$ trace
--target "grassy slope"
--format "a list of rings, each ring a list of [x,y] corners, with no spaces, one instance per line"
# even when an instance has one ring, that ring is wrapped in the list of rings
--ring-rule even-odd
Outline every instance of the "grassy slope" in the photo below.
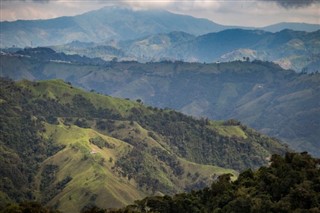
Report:
[[[63,212],[79,211],[85,204],[92,203],[101,207],[108,208],[118,207],[132,203],[134,200],[143,198],[144,196],[152,194],[150,191],[138,188],[134,180],[123,177],[113,169],[114,163],[119,158],[126,155],[132,148],[132,146],[122,141],[106,135],[96,132],[95,130],[82,128],[75,126],[66,126],[60,123],[59,125],[54,125],[46,124],[46,131],[43,136],[52,139],[54,143],[65,145],[65,148],[46,160],[39,171],[37,177],[37,181],[38,188],[41,181],[41,173],[45,165],[58,165],[59,168],[56,174],[54,184],[62,180],[69,175],[72,179],[61,192],[58,193],[47,205],[57,206]],[[226,173],[233,173],[236,177],[237,173],[232,170],[209,165],[200,165],[180,158],[179,160],[184,168],[192,173],[199,173],[199,178],[211,177],[215,174],[217,176]],[[166,184],[178,184],[177,191],[182,192],[182,188],[193,182],[185,175],[179,180],[170,176],[162,172],[158,172],[160,182],[170,182]],[[90,139],[98,136],[102,137],[105,140],[115,145],[114,149],[105,148],[101,149],[88,141]],[[162,147],[155,141],[148,143],[150,147]],[[39,199],[43,195],[39,192]],[[112,158],[113,162],[109,162],[110,158]]]
[[[112,129],[101,130],[97,127],[97,123],[101,118],[90,117],[88,128],[83,128],[73,125],[73,122],[66,122],[67,118],[59,117],[58,124],[51,124],[45,123],[45,132],[41,133],[42,137],[56,145],[65,147],[42,162],[35,179],[36,198],[40,200],[48,199],[47,204],[56,207],[65,212],[79,211],[83,206],[91,203],[104,208],[117,207],[128,204],[147,195],[158,194],[171,194],[179,192],[209,184],[216,179],[218,175],[225,173],[231,173],[236,177],[238,173],[233,170],[215,166],[207,160],[212,153],[205,153],[199,141],[191,141],[187,144],[190,158],[183,158],[181,154],[168,135],[159,133],[156,128],[152,129],[135,121],[126,120],[132,113],[133,107],[145,116],[156,115],[157,122],[170,122],[183,130],[183,128],[200,128],[198,121],[176,113],[170,110],[154,110],[139,103],[88,92],[78,89],[60,80],[52,80],[36,82],[23,81],[16,83],[19,87],[29,90],[33,95],[29,102],[40,99],[52,99],[62,104],[71,104],[74,96],[79,94],[90,101],[97,108],[107,108],[122,115],[122,120],[112,120]],[[259,151],[256,157],[263,158],[270,156],[270,152],[263,143],[267,143],[274,148],[278,145],[275,141],[262,141],[260,136],[248,129],[244,130],[241,126],[226,125],[222,122],[209,122],[204,127],[217,133],[216,137],[225,138],[222,147],[209,143],[214,152],[229,151],[225,147],[230,146],[231,151],[246,149],[246,143]],[[137,158],[143,169],[130,178],[117,163],[121,161],[130,164]],[[100,148],[89,141],[96,136],[115,146],[112,148]],[[49,174],[54,176],[49,184],[44,177],[45,170],[50,165],[58,166],[56,171]],[[60,190],[57,186],[69,177],[69,181]],[[53,195],[40,189],[46,181],[45,189],[54,191]],[[155,187],[145,184],[149,179],[155,182]],[[132,155],[133,150],[138,150],[138,158]],[[160,116],[169,117],[169,120],[160,120]],[[148,178],[141,184],[141,178]],[[72,117],[74,122],[79,117]],[[177,169],[183,170],[179,175]],[[230,143],[233,137],[237,139]],[[162,160],[163,155],[168,159]],[[180,119],[187,119],[183,123]],[[188,122],[194,122],[191,126]],[[255,142],[253,138],[260,140]],[[195,148],[195,152],[190,152]],[[202,154],[199,158],[198,154]]]
[[[130,203],[139,197],[145,196],[146,194],[138,190],[133,182],[131,183],[114,174],[111,168],[115,163],[108,161],[111,158],[116,161],[118,157],[122,156],[129,151],[130,146],[121,141],[101,134],[91,129],[86,129],[75,126],[66,126],[61,124],[57,125],[46,125],[46,131],[45,136],[52,138],[55,143],[62,144],[67,147],[45,161],[43,165],[53,164],[60,166],[55,178],[57,182],[70,175],[73,178],[62,191],[48,203],[52,205],[59,203],[59,209],[65,212],[80,210],[84,204],[88,203],[93,194],[97,194],[97,200],[93,202],[97,205],[105,207],[118,207]],[[101,149],[88,141],[90,139],[99,136],[111,143],[115,145],[115,149]]]
[[[211,121],[211,128],[215,130],[221,135],[229,137],[233,137],[232,136],[241,138],[246,139],[247,137],[246,133],[239,127],[241,126],[231,126],[223,125],[224,122],[222,121]]]
[[[78,88],[76,88],[71,85],[67,84],[62,80],[43,80],[36,84],[31,83],[33,82],[26,81],[22,81],[18,83],[20,86],[31,90],[35,97],[44,97],[52,99],[57,100],[62,104],[71,103],[72,99],[75,95],[80,95],[89,100],[97,108],[107,108],[117,112],[123,116],[127,115],[129,110],[134,107],[140,106],[135,102],[123,100],[123,99],[111,97],[94,93],[90,93]]]
[[[56,184],[68,176],[72,177],[72,179],[63,190],[51,199],[48,205],[56,206],[64,212],[68,212],[81,209],[83,205],[91,202],[99,206],[107,208],[118,207],[132,203],[135,199],[140,199],[147,195],[153,193],[147,190],[138,188],[134,180],[128,180],[112,168],[117,159],[126,155],[133,148],[128,143],[100,133],[92,129],[87,129],[74,126],[66,126],[61,123],[57,125],[46,124],[46,132],[43,137],[52,139],[54,143],[61,145],[65,145],[65,148],[48,159],[43,163],[42,168],[38,173],[37,185],[39,190],[41,179],[41,174],[45,165],[58,165],[59,169],[52,184]],[[73,87],[65,83],[61,80],[51,80],[49,81],[42,81],[37,84],[26,81],[19,82],[19,86],[29,89],[33,93],[35,97],[44,97],[57,100],[62,103],[71,103],[73,95],[79,94],[88,99],[97,107],[107,107],[120,113],[125,116],[131,107],[142,107],[138,103],[87,92]],[[232,170],[209,165],[200,165],[183,159],[179,159],[183,168],[192,173],[198,173],[200,178],[212,177],[214,174],[217,176],[224,173],[231,173],[236,176],[237,173]],[[169,177],[169,175],[159,171],[157,175],[160,181],[180,192],[188,185],[192,183],[189,177],[185,176],[181,179]],[[89,142],[89,139],[99,136],[109,142],[116,145],[115,149],[110,149],[106,148],[102,149]],[[139,130],[139,134],[136,134],[135,138],[141,140],[147,136],[148,131],[136,124],[135,128]],[[128,128],[124,128],[116,131],[119,137],[125,137],[133,131]],[[150,147],[163,147],[158,142],[150,138],[145,141]],[[152,155],[146,155],[148,159],[152,162]],[[128,126],[128,122],[119,121],[119,125],[124,123]],[[44,195],[38,193],[39,199]],[[213,180],[208,178],[207,183]],[[62,95],[67,93],[70,95]],[[96,195],[96,199],[92,200]]]

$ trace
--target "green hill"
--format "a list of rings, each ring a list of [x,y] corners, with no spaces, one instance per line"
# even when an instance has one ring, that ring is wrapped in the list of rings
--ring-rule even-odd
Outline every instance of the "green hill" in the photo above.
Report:
[[[32,80],[39,79],[50,79],[55,78],[62,79],[87,90],[94,90],[101,93],[134,100],[139,99],[149,105],[162,108],[171,108],[189,115],[217,120],[225,120],[233,118],[270,136],[279,138],[288,144],[293,149],[300,151],[306,151],[315,156],[320,156],[320,144],[318,139],[320,135],[320,124],[317,119],[320,115],[319,94],[320,73],[309,74],[297,73],[291,70],[285,70],[271,62],[253,61],[236,61],[225,63],[217,63],[211,64],[176,62],[165,61],[157,63],[118,62],[111,62],[104,66],[70,63],[61,63],[49,61],[42,61],[37,59],[12,55],[1,55],[1,76],[7,76],[15,80],[26,79]]]
[[[155,197],[148,197],[135,203],[121,210],[112,212],[146,212],[144,211],[161,213],[172,212],[188,212],[192,213],[199,212],[293,212],[319,212],[320,193],[319,184],[320,173],[319,166],[319,159],[315,159],[305,153],[297,154],[288,152],[284,158],[277,155],[272,156],[270,167],[261,167],[258,171],[247,170],[240,174],[238,180],[231,182],[230,177],[226,175],[220,176],[218,181],[212,184],[211,187],[207,187],[202,190],[179,194],[173,196]],[[93,212],[98,212],[96,208]],[[105,212],[101,209],[100,212]]]
[[[95,205],[104,208],[122,207],[148,195],[174,194],[179,192],[188,191],[204,187],[216,179],[219,175],[229,173],[235,178],[239,171],[249,167],[254,168],[267,164],[269,158],[273,153],[283,154],[287,149],[276,140],[266,137],[234,120],[216,122],[205,119],[196,119],[171,110],[165,110],[144,106],[141,102],[124,100],[91,92],[86,92],[60,80],[56,80],[33,82],[24,80],[16,83],[1,77],[0,114],[1,118],[0,133],[0,156],[1,170],[0,174],[1,208],[5,207],[8,202],[21,202],[27,200],[35,200],[47,206],[66,212],[76,212],[89,205]]]

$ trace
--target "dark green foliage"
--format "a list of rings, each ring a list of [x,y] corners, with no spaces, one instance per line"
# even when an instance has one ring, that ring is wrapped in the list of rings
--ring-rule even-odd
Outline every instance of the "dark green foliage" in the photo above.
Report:
[[[55,176],[55,174],[58,170],[58,166],[54,165],[46,165],[43,170],[41,175],[42,175],[40,186],[40,190],[46,190],[54,180]]]
[[[179,164],[179,162],[177,158],[166,151],[160,148],[155,147],[151,149],[151,154],[156,157],[161,161],[167,164],[172,170],[173,168],[173,173],[177,176],[181,176],[184,172],[184,171],[183,167]]]
[[[5,207],[4,209],[0,210],[1,213],[58,213],[61,211],[54,210],[50,208],[47,208],[40,204],[41,203],[33,202],[24,202],[19,204],[11,204]]]
[[[230,119],[226,121],[225,120],[224,125],[229,126],[237,126],[241,124],[241,122],[234,119]]]
[[[47,117],[46,120],[49,124],[58,124],[59,123],[57,118],[51,115]]]
[[[80,118],[76,119],[76,120],[74,124],[80,127],[85,128],[89,128],[90,126],[88,122],[85,118]]]
[[[279,141],[266,137],[255,131],[244,126],[238,121],[234,119],[224,122],[224,126],[238,126],[249,136],[245,139],[234,137],[223,136],[214,131],[210,126],[207,119],[194,119],[194,118],[175,111],[160,111],[147,115],[142,116],[143,112],[139,109],[133,108],[133,112],[130,119],[138,121],[142,126],[164,136],[172,149],[177,150],[178,155],[198,163],[216,165],[227,168],[232,168],[236,170],[242,170],[248,168],[256,168],[268,162],[266,159],[260,155],[260,150],[253,144],[257,143],[262,147],[268,150],[270,149],[272,153],[284,154],[285,150],[283,146],[277,146]],[[239,154],[239,151],[245,154]]]
[[[44,195],[42,199],[43,204],[44,203],[47,203],[49,201],[60,192],[64,189],[67,184],[72,180],[72,177],[68,176],[62,180],[54,184],[53,184],[51,180],[51,183],[50,188],[48,185],[46,188],[42,189],[42,191]]]
[[[41,178],[40,189],[43,194],[42,202],[45,203],[47,203],[51,199],[57,194],[61,191],[62,191],[66,184],[72,180],[73,179],[69,176],[68,176],[62,180],[54,184],[56,172],[58,171],[58,166],[56,165],[46,165],[43,169],[43,170],[41,174]]]
[[[159,180],[156,174],[159,174],[158,168],[166,171],[160,171],[166,173],[170,172],[175,176],[180,176],[184,174],[184,170],[177,158],[177,157],[160,148],[153,147],[149,150],[148,146],[143,144],[135,144],[136,147],[127,155],[117,160],[115,164],[116,168],[121,168],[122,175],[127,177],[129,179],[134,178],[137,182],[140,188],[144,187],[154,192],[159,191],[164,192],[170,194],[174,193],[174,190],[160,181]],[[162,167],[159,168],[155,166],[161,164],[165,164],[169,171],[166,170]],[[146,158],[150,153],[152,157],[152,163],[148,162],[150,159]],[[197,188],[195,184],[194,186],[190,186],[191,190]]]
[[[72,99],[72,106],[73,110],[83,117],[89,116],[91,114],[95,113],[95,109],[96,110],[93,104],[88,100],[82,96],[80,95],[74,95]]]
[[[106,210],[98,208],[97,206],[91,205],[90,204],[85,206],[84,206],[80,212],[81,213],[103,213],[107,212]]]
[[[236,181],[230,182],[230,175],[224,175],[219,177],[217,182],[213,183],[210,188],[205,188],[199,191],[193,191],[189,193],[178,194],[171,197],[167,196],[161,197],[148,197],[142,200],[134,202],[136,203],[117,212],[127,212],[131,210],[137,210],[142,213],[147,209],[151,212],[157,212],[161,213],[172,212],[230,212],[241,212],[245,213],[250,212],[320,212],[320,160],[313,158],[307,153],[287,153],[285,157],[277,155],[273,155],[270,167],[262,167],[255,172],[248,170],[241,173]]]
[[[112,143],[109,143],[109,142],[100,137],[94,137],[96,138],[91,138],[89,141],[100,148],[101,149],[105,148],[114,149],[115,147],[116,146]]]
[[[147,150],[141,146],[137,146],[140,148],[134,148],[129,154],[124,157],[119,159],[116,163],[115,166],[121,168],[122,174],[124,177],[128,177],[128,179],[134,178],[137,182],[139,187],[142,188],[144,187],[153,191],[157,191],[157,190],[172,194],[174,192],[169,188],[159,181],[157,177],[153,175],[157,172],[157,168],[153,165],[147,163],[148,159],[146,159],[146,154],[143,153]]]
[[[0,99],[2,100],[0,110],[0,149],[1,179],[0,190],[9,195],[14,201],[21,201],[25,199],[32,199],[33,195],[31,189],[31,185],[33,180],[33,176],[36,172],[40,163],[49,156],[57,152],[60,148],[53,145],[50,141],[40,137],[38,133],[39,132],[43,131],[43,128],[40,117],[36,117],[34,113],[34,106],[31,102],[32,96],[30,92],[17,86],[13,81],[1,78],[0,81]]]

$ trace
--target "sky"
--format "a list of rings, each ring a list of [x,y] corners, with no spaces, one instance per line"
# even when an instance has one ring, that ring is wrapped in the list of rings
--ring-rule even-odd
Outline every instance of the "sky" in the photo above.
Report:
[[[190,15],[196,17],[205,18],[220,24],[238,26],[242,26],[261,27],[281,22],[298,22],[320,24],[320,0],[0,0],[0,21],[12,21],[20,19],[28,20],[35,19],[44,19],[53,18],[61,16],[71,16],[108,6],[129,6],[135,9],[164,9],[174,13]]]

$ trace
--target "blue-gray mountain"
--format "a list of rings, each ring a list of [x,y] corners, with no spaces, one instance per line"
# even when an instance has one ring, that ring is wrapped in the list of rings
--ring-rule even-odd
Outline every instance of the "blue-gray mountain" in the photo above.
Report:
[[[20,47],[33,46],[43,46],[63,44],[77,40],[85,42],[100,42],[107,41],[111,39],[121,40],[136,39],[145,36],[160,33],[168,33],[174,31],[181,31],[195,35],[200,35],[232,28],[243,28],[245,27],[226,26],[218,24],[206,19],[201,19],[190,16],[176,14],[163,10],[135,10],[123,7],[106,7],[99,10],[93,11],[80,15],[69,17],[61,17],[53,19],[43,20],[21,20],[10,22],[1,22],[0,43],[0,48],[16,46]],[[320,25],[316,25],[297,23],[282,23],[277,25],[263,28],[264,30],[279,31],[285,29],[290,29],[304,31],[314,31],[320,29]]]
[[[28,50],[22,55],[1,55],[1,76],[6,76],[15,79],[47,79],[58,78],[63,79],[83,88],[120,97],[134,99],[140,99],[145,103],[153,106],[174,108],[191,115],[207,117],[214,119],[227,119],[234,118],[269,135],[278,137],[288,143],[293,148],[300,151],[307,151],[316,156],[320,156],[320,130],[319,118],[320,114],[320,74],[299,74],[291,70],[285,70],[273,63],[257,61],[238,61],[226,63],[215,63],[211,64],[176,62],[163,62],[142,64],[137,62],[111,62],[100,66],[76,62],[68,62],[67,58],[62,61],[42,60],[28,56]]]
[[[22,21],[22,20],[11,22],[1,22],[1,47],[10,47],[13,45],[21,47],[30,46],[43,46],[57,44],[63,44],[75,40],[95,42],[107,41],[111,39],[122,40],[134,39],[145,36],[158,33],[167,33],[173,31],[182,31],[197,35],[218,31],[229,28],[212,22],[205,19],[200,19],[189,16],[174,14],[164,10],[136,11],[128,8],[114,7],[106,7],[102,9],[71,17],[62,17],[46,20]]]
[[[261,28],[263,30],[273,32],[278,32],[284,29],[289,29],[298,31],[302,31],[311,32],[319,30],[320,25],[319,24],[315,24],[297,23],[284,22],[280,23],[271,25]]]
[[[59,52],[64,52],[68,54],[76,54],[85,55],[89,57],[99,57],[105,60],[110,60],[116,57],[120,60],[136,60],[140,62],[171,60],[181,60],[189,62],[204,62],[208,63],[215,62],[224,62],[238,60],[262,60],[275,62],[285,69],[293,69],[299,72],[303,71],[309,73],[319,71],[320,53],[320,31],[308,32],[285,30],[275,33],[258,30],[229,29],[224,31],[197,36],[182,32],[174,32],[152,35],[129,41],[102,43],[97,44],[93,43],[74,42],[64,45],[51,47]]]

